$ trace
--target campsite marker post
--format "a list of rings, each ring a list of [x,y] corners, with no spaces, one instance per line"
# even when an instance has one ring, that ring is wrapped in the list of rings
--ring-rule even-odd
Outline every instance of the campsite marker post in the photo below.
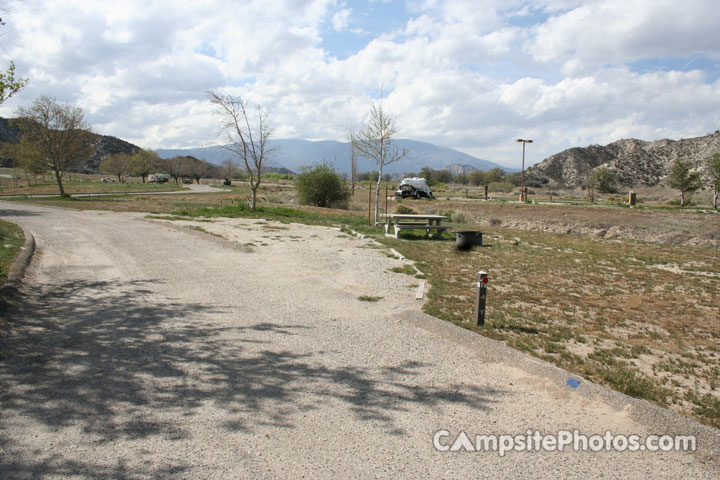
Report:
[[[486,300],[488,277],[487,272],[483,271],[479,271],[477,275],[477,284],[476,305],[475,318],[477,326],[483,326],[485,322],[485,312]]]

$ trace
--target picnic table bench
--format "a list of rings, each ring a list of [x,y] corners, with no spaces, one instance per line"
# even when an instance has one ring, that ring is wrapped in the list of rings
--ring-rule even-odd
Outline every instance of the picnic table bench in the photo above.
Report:
[[[410,214],[382,214],[385,219],[384,226],[386,236],[393,236],[397,238],[400,231],[406,229],[416,229],[425,230],[428,237],[433,230],[435,235],[441,235],[443,231],[452,227],[441,225],[442,220],[448,219],[448,216],[436,215]],[[390,234],[390,227],[393,227],[393,234]]]

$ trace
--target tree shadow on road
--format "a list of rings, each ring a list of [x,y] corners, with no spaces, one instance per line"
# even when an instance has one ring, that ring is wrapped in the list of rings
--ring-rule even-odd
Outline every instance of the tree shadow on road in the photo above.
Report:
[[[83,440],[95,446],[153,438],[170,441],[190,439],[192,423],[217,421],[219,430],[253,432],[266,425],[294,429],[294,421],[304,412],[340,402],[357,418],[382,425],[387,435],[406,434],[396,423],[395,415],[417,405],[440,408],[459,403],[477,410],[487,409],[497,391],[466,385],[426,386],[417,377],[432,364],[409,362],[379,368],[354,365],[331,367],[322,362],[322,353],[296,353],[276,346],[280,337],[308,334],[311,327],[248,320],[238,316],[235,327],[217,321],[218,316],[239,314],[224,306],[175,302],[171,299],[151,302],[151,282],[91,282],[79,280],[57,285],[43,284],[31,290],[27,286],[10,321],[0,333],[0,422],[0,477],[31,477],[41,470],[46,475],[62,475],[74,469],[96,478],[149,475],[144,466],[82,464],[64,458],[59,451],[55,458],[20,454],[23,448],[12,427],[12,423],[28,421],[42,426],[42,433],[81,429]],[[186,470],[191,466],[182,462],[166,466],[168,475]],[[220,421],[202,418],[208,407],[222,412]],[[165,470],[152,470],[153,477]]]
[[[0,209],[0,218],[5,217],[17,217],[36,216],[40,214],[38,213],[26,210],[14,210]]]

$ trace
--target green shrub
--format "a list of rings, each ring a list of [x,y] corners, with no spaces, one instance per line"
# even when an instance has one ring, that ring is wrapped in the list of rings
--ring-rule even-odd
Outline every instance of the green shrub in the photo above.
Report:
[[[333,166],[324,162],[311,167],[307,167],[303,168],[303,172],[296,178],[295,183],[298,193],[299,200],[301,204],[312,205],[329,208],[340,208],[347,209],[351,195],[351,192],[343,178],[335,171]]]
[[[263,178],[269,180],[291,180],[293,179],[293,175],[289,174],[285,174],[277,172],[266,172],[268,173],[263,173]]]
[[[456,210],[441,211],[440,214],[441,215],[449,217],[451,222],[459,224],[470,224],[474,223],[472,217],[464,212],[456,209]]]
[[[453,222],[459,224],[470,224],[474,223],[472,217],[468,215],[464,212],[459,210],[454,210],[450,216],[452,221]]]
[[[407,214],[415,214],[418,213],[411,208],[403,205],[399,205],[395,210],[395,213],[404,215]]]
[[[600,168],[593,171],[592,178],[597,186],[598,191],[601,193],[617,193],[616,181],[617,181],[615,172],[612,171],[606,168]]]

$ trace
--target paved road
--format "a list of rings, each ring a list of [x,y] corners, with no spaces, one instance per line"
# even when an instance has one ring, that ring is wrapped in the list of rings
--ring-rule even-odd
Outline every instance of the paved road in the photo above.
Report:
[[[213,193],[228,192],[232,190],[215,188],[213,186],[204,184],[188,184],[182,186],[187,187],[180,190],[168,191],[123,192],[93,193],[76,193],[71,195],[74,197],[98,197],[120,195],[165,195],[182,194],[205,193]],[[60,194],[24,194],[0,195],[0,197],[28,197],[43,198],[56,197]]]
[[[267,246],[246,247],[170,224],[152,223],[136,215],[72,211],[0,202],[0,217],[24,225],[35,237],[39,248],[27,275],[20,306],[0,333],[0,478],[544,478],[717,478],[718,432],[585,382],[576,390],[565,385],[568,374],[466,331],[420,313],[407,277],[385,271],[392,259],[332,230],[308,227],[299,234],[262,235],[261,227],[249,222],[226,227],[260,237]],[[433,449],[433,433],[446,428],[450,435],[440,439],[444,446],[464,430],[473,440],[477,434],[524,434],[531,429],[547,433],[576,428],[584,435],[605,434],[696,433],[702,451],[694,453],[558,452],[443,452]],[[386,290],[385,299],[377,303],[359,302],[358,293]]]

